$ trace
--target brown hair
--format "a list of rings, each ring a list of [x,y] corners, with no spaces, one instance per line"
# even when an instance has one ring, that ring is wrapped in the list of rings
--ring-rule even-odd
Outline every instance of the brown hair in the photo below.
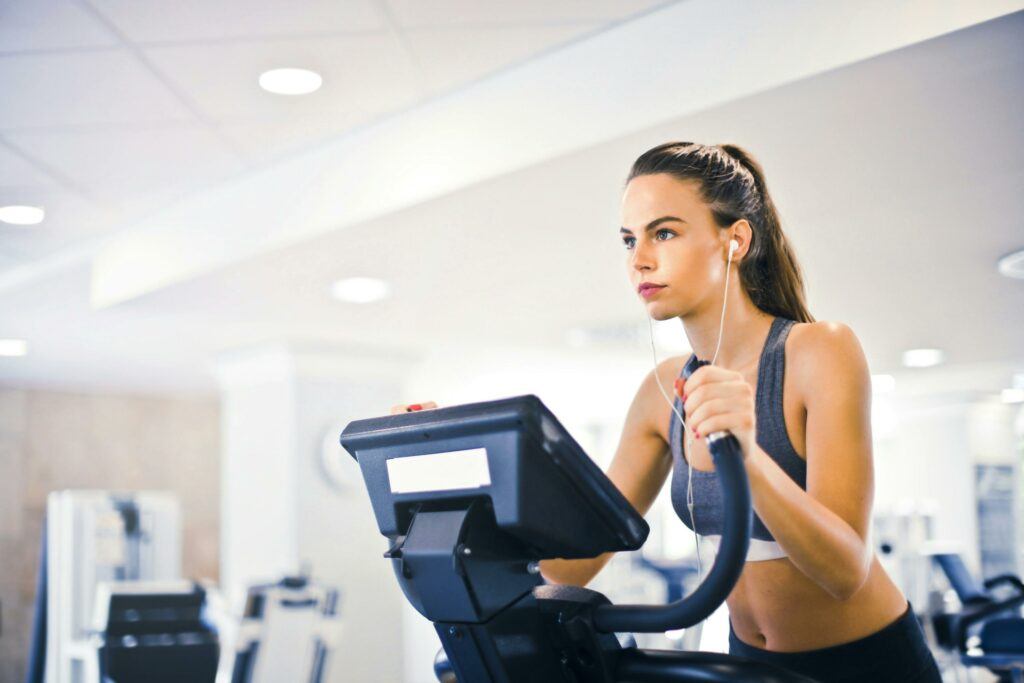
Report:
[[[717,225],[723,229],[744,218],[750,223],[753,233],[749,250],[738,266],[741,283],[754,305],[768,313],[801,322],[814,322],[806,306],[802,275],[794,254],[782,230],[777,210],[769,194],[761,167],[748,152],[735,145],[706,145],[689,142],[668,142],[644,152],[634,163],[625,184],[637,176],[666,173],[680,180],[697,180],[700,185],[701,198],[708,204]]]

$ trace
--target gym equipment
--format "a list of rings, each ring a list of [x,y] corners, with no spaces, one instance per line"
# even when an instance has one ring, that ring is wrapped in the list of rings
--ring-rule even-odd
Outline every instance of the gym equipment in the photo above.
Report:
[[[1001,680],[1011,680],[1015,683],[1024,683],[1024,620],[1021,616],[1021,606],[1024,602],[1024,583],[1015,575],[1005,574],[986,579],[980,586],[971,575],[958,553],[938,553],[933,556],[934,561],[942,570],[963,606],[959,612],[933,614],[932,619],[937,639],[942,646],[958,652],[963,665],[984,667],[1001,676]],[[1009,594],[1000,596],[995,591],[1002,587],[1009,587]],[[971,637],[977,631],[977,638]]]
[[[249,587],[241,625],[239,629],[235,660],[231,679],[232,683],[275,683],[279,681],[303,681],[307,683],[321,683],[328,653],[338,641],[338,591],[311,582],[306,576],[283,577],[278,583]]]
[[[99,681],[115,683],[175,683],[182,681],[213,683],[216,677],[219,657],[218,632],[204,616],[206,595],[203,588],[187,581],[161,582],[102,582],[97,589],[93,632],[98,640]]]
[[[105,582],[138,581],[166,582],[179,579],[181,564],[180,515],[178,503],[171,495],[153,492],[115,493],[104,491],[68,491],[52,492],[48,497],[45,529],[43,533],[32,652],[27,681],[37,683],[93,683],[100,680],[100,664],[98,650],[103,636],[95,631],[93,619],[97,609],[97,592]]]
[[[702,584],[689,597],[666,605],[615,605],[599,592],[572,586],[544,585],[537,561],[549,558],[590,558],[607,551],[634,550],[642,545],[650,528],[536,395],[526,396],[353,421],[341,432],[340,443],[359,463],[381,533],[391,541],[387,553],[402,589],[413,606],[435,625],[455,678],[464,683],[507,683],[524,680],[639,683],[647,681],[712,681],[805,682],[809,679],[769,665],[721,654],[624,648],[614,634],[618,632],[657,632],[688,627],[703,620],[727,597],[743,567],[750,536],[752,503],[738,442],[728,433],[709,434],[708,442],[726,501],[722,542],[714,564]],[[442,665],[437,670],[442,681],[452,679]]]

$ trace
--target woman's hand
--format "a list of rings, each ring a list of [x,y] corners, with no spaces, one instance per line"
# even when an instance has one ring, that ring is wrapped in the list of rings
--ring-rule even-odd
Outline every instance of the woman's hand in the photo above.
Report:
[[[681,379],[676,381],[676,390],[685,402],[685,420],[695,439],[704,438],[709,434],[721,431],[730,431],[740,443],[744,458],[748,458],[756,448],[755,394],[753,388],[746,382],[741,373],[714,366],[708,365],[698,368],[683,384]]]
[[[396,405],[391,408],[390,414],[394,415],[395,414],[431,409],[435,409],[438,407],[436,403],[432,401],[428,401],[420,404],[402,404]]]

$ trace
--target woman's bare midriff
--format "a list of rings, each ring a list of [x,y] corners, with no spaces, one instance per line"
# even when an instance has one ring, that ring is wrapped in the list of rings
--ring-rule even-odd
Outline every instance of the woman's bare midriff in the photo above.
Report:
[[[906,599],[879,563],[877,556],[873,556],[868,576],[860,589],[847,600],[837,600],[801,571],[787,558],[746,563],[737,584],[727,599],[731,622],[737,637],[748,645],[778,652],[795,652],[822,648],[854,641],[876,632],[898,619],[907,609]],[[796,452],[802,456],[805,452],[805,416],[802,399],[790,385],[788,370],[784,379],[783,410],[788,434]],[[696,469],[711,470],[711,458],[703,441],[692,441],[686,451]],[[658,430],[667,446],[669,418],[672,414],[667,404],[658,414]],[[740,370],[751,385],[756,388],[758,364]],[[687,357],[680,357],[670,366],[677,377]],[[792,333],[786,344],[788,350],[792,337]]]
[[[875,556],[867,579],[859,591],[847,600],[837,600],[806,576],[786,558],[747,563],[736,586],[727,600],[732,625],[737,637],[749,645],[776,652],[792,652],[817,649],[854,641],[876,632],[895,621],[906,611],[906,599],[884,571]]]

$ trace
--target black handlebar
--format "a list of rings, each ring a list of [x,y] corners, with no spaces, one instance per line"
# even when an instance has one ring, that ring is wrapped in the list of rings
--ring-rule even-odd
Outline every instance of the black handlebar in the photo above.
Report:
[[[722,540],[713,566],[706,578],[690,596],[666,605],[603,605],[594,611],[594,627],[603,632],[660,632],[688,627],[700,622],[712,613],[726,598],[733,588],[743,569],[750,540],[752,520],[751,497],[740,444],[734,436],[727,432],[718,432],[708,436],[708,447],[716,469],[724,503]],[[683,375],[687,380],[698,368],[709,364],[693,355],[683,368]]]
[[[666,605],[602,605],[595,609],[593,616],[595,629],[604,632],[658,632],[689,627],[704,620],[723,602],[733,588],[743,569],[750,540],[752,517],[750,492],[740,445],[734,436],[726,432],[708,435],[708,445],[717,471],[724,502],[722,540],[713,566],[706,578],[690,596]]]

